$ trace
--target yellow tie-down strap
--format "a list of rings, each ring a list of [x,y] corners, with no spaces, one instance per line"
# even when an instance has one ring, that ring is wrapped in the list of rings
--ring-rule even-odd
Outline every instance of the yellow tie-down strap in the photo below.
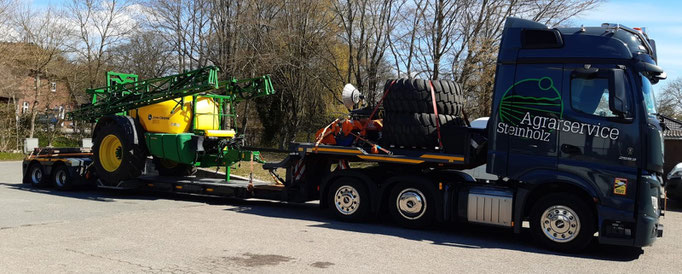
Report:
[[[237,133],[233,130],[205,130],[205,136],[210,137],[224,137],[233,138],[236,134]]]

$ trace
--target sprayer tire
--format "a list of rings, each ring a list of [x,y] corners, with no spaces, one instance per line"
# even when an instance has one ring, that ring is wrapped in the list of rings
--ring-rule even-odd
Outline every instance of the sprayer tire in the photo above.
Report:
[[[129,180],[138,177],[142,172],[146,158],[145,149],[139,144],[134,144],[132,139],[128,137],[120,125],[113,123],[108,123],[97,129],[94,140],[93,149],[93,161],[96,173],[99,178],[104,184],[113,186],[117,185],[120,181]]]

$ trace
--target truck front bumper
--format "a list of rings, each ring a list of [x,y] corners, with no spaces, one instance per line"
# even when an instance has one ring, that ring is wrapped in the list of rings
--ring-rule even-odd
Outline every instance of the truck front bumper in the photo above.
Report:
[[[664,228],[663,224],[658,223],[658,217],[640,215],[635,223],[629,222],[611,222],[605,225],[609,228],[603,227],[599,234],[599,243],[604,244],[627,246],[642,247],[652,245],[658,237],[662,237]]]

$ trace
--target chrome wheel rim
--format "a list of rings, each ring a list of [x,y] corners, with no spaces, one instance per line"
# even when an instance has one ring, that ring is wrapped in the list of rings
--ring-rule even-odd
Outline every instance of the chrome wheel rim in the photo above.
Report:
[[[337,189],[336,194],[335,192],[334,200],[337,211],[344,215],[350,215],[354,213],[358,210],[360,203],[360,197],[358,191],[354,187],[347,185],[343,185]]]
[[[580,221],[577,214],[569,207],[561,205],[556,205],[550,207],[543,212],[541,219],[541,227],[546,237],[555,242],[564,243],[574,240],[580,232]]]
[[[41,169],[37,167],[35,167],[31,172],[31,180],[33,184],[38,184],[40,183],[42,179],[43,173]]]
[[[67,179],[67,175],[65,171],[66,170],[61,169],[57,171],[55,175],[55,182],[59,187],[64,186],[65,183]]]
[[[396,206],[400,215],[405,218],[411,220],[418,219],[423,216],[426,211],[427,205],[426,200],[424,194],[420,190],[413,188],[408,188],[403,190],[398,194],[396,202]]]

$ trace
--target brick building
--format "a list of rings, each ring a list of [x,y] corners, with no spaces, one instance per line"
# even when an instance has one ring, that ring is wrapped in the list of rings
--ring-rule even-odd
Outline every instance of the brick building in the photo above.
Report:
[[[666,175],[676,164],[682,162],[682,121],[677,120],[671,117],[665,116],[661,116],[666,127],[666,129],[663,133],[664,139],[664,171]]]
[[[11,54],[7,56],[0,56],[6,61],[4,66],[0,69],[0,73],[6,82],[12,84],[0,89],[0,102],[9,103],[15,102],[16,106],[16,113],[18,117],[30,114],[32,109],[38,113],[36,123],[45,123],[58,124],[59,128],[71,124],[60,121],[67,117],[65,113],[77,107],[71,95],[68,83],[64,78],[54,74],[48,73],[41,73],[36,77],[37,73],[24,65],[27,52],[36,51],[35,46],[23,43],[2,43],[4,53]],[[51,65],[60,67],[60,69],[67,66],[66,62],[60,58],[56,58]],[[36,91],[36,79],[39,79],[39,89]]]

